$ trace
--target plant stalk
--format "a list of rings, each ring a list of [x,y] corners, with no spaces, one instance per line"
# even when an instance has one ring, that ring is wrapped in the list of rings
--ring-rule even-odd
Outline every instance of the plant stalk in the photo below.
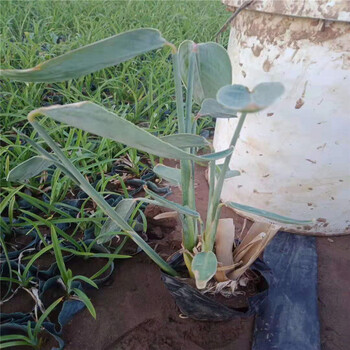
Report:
[[[175,86],[176,106],[178,122],[178,127],[179,133],[184,133],[185,131],[184,107],[183,104],[183,95],[181,78],[179,66],[179,55],[177,51],[176,53],[172,54],[173,67],[174,75]]]
[[[178,120],[178,127],[179,133],[191,133],[192,129],[191,119],[194,71],[194,56],[191,60],[188,75],[188,86],[186,98],[186,117],[185,119],[181,77],[179,69],[179,57],[178,53],[173,54],[174,78],[175,82],[176,104]],[[194,192],[191,185],[194,181],[193,168],[191,161],[180,161],[182,185],[182,202],[183,206],[187,206],[195,210],[195,199]],[[183,246],[190,251],[192,251],[197,242],[196,220],[189,216],[184,216],[183,235]]]
[[[229,167],[229,165],[233,152],[228,156],[226,157],[216,184],[215,188],[214,188],[212,197],[208,205],[207,219],[204,240],[204,245],[205,249],[213,250],[213,232],[211,232],[211,228],[213,228],[218,225],[212,225],[212,220],[218,220],[219,218],[216,214],[220,201],[220,197],[225,178],[226,173]],[[242,113],[238,121],[235,131],[231,140],[230,145],[235,149],[236,144],[238,140],[244,123],[246,118],[247,113]],[[215,182],[215,167],[210,166],[210,184],[212,187],[212,182]],[[214,170],[213,173],[214,181],[212,175],[212,170]]]

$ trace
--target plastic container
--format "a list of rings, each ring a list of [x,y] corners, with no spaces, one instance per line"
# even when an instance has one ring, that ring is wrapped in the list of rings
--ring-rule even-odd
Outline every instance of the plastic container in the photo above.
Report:
[[[251,89],[260,82],[277,81],[284,83],[286,91],[283,97],[268,109],[248,116],[229,167],[240,170],[243,175],[226,180],[222,194],[222,201],[234,201],[302,220],[315,219],[315,224],[306,226],[284,225],[283,230],[312,235],[327,235],[350,234],[350,1],[269,1],[263,0],[254,2],[233,20],[228,49],[233,68],[233,83],[246,85]],[[217,119],[214,141],[215,152],[226,149],[238,120]],[[243,1],[223,0],[233,12]],[[249,214],[238,213],[253,219]]]

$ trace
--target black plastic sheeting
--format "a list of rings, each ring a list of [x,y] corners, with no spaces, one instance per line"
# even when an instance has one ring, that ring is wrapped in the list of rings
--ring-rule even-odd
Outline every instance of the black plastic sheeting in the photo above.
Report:
[[[253,350],[320,350],[320,325],[318,313],[318,299],[317,284],[318,276],[316,242],[314,237],[309,237],[279,232],[265,250],[264,260],[271,269],[275,280],[270,287],[269,293],[256,318],[254,334]]]
[[[241,309],[230,308],[219,302],[205,295],[185,282],[178,278],[172,277],[162,272],[162,280],[174,299],[183,314],[193,319],[200,321],[213,321],[211,322],[227,321],[238,318],[251,316],[257,313],[261,305],[267,296],[270,284],[273,277],[271,271],[263,260],[257,259],[251,267],[252,270],[260,274],[261,280],[257,287],[259,292],[248,299],[248,307]],[[171,265],[179,266],[178,260]]]

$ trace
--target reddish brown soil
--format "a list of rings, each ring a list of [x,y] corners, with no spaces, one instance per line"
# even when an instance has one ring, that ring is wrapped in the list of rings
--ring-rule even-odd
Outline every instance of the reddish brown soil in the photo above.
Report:
[[[96,273],[106,265],[108,261],[108,259],[102,258],[93,258],[85,259],[81,257],[74,257],[66,263],[66,267],[72,270],[74,276],[78,275],[82,275],[90,278],[92,276]],[[100,278],[102,278],[106,276],[110,272],[110,268],[99,277]]]
[[[254,319],[250,318],[222,323],[201,322],[180,318],[180,313],[173,300],[161,281],[159,269],[142,253],[129,260],[116,260],[116,270],[109,285],[90,292],[97,314],[97,321],[93,319],[86,310],[77,315],[70,324],[65,327],[63,335],[67,345],[65,349],[72,350],[82,349],[91,350],[167,350],[174,349],[193,350],[214,349],[247,350],[251,348],[252,333]],[[319,302],[321,326],[322,350],[346,350],[350,341],[350,271],[350,236],[332,238],[332,242],[325,238],[318,238],[319,270]],[[179,238],[170,230],[165,229],[161,231],[153,228],[149,233],[153,239],[158,239],[158,243],[153,242],[152,246],[166,254],[179,248]],[[205,168],[199,168],[196,189],[198,201],[197,210],[204,216],[207,203],[207,184],[204,174]],[[161,244],[164,235],[170,243],[169,252]],[[241,232],[243,220],[235,218],[237,232]],[[180,193],[175,189],[170,199],[179,201]],[[223,210],[223,217],[235,217],[231,210]]]
[[[107,287],[103,287],[101,291],[95,291],[91,292],[93,302],[97,312],[97,322],[84,311],[75,317],[73,321],[64,329],[64,337],[67,341],[67,349],[94,349],[98,350],[117,349],[170,349],[235,349],[250,349],[250,338],[252,326],[252,319],[234,321],[222,323],[206,323],[180,318],[179,311],[170,295],[160,280],[159,269],[143,254],[139,254],[131,260],[118,263],[113,283]]]

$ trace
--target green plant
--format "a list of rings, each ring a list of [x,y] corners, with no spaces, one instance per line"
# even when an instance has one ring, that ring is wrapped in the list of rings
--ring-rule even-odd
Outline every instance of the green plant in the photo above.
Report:
[[[91,279],[81,275],[74,276],[71,270],[66,268],[63,257],[60,244],[54,226],[51,226],[51,237],[57,265],[60,272],[60,281],[65,290],[66,298],[71,299],[79,300],[83,302],[89,311],[92,316],[96,319],[96,312],[90,300],[86,294],[80,289],[74,286],[73,281],[82,281],[98,289],[98,287],[95,282]]]
[[[37,350],[42,349],[42,339],[39,335],[42,330],[42,325],[49,315],[58,305],[64,298],[59,298],[49,306],[46,310],[40,317],[32,328],[32,324],[29,320],[26,327],[27,335],[19,334],[4,335],[0,336],[0,345],[1,349],[12,348],[18,346],[29,346]]]
[[[40,64],[34,68],[23,70],[2,70],[0,74],[10,79],[29,82],[53,82],[69,80],[125,61],[145,52],[163,47],[170,47],[172,51],[176,98],[176,112],[178,124],[178,134],[167,136],[157,137],[113,113],[91,102],[85,102],[40,108],[29,113],[28,120],[54,153],[49,153],[30,139],[26,139],[39,154],[14,168],[8,173],[8,180],[14,181],[26,179],[26,174],[35,175],[53,164],[60,169],[83,189],[109,217],[116,227],[112,231],[122,232],[142,248],[147,255],[169,274],[176,275],[176,271],[153,251],[127,222],[124,216],[126,208],[111,208],[101,195],[94,189],[53,140],[43,126],[37,121],[37,117],[44,116],[121,143],[159,157],[176,159],[180,160],[180,169],[175,169],[158,164],[153,170],[159,175],[181,186],[183,196],[181,205],[170,201],[145,188],[146,193],[152,198],[139,199],[170,208],[178,213],[183,225],[183,255],[190,275],[196,279],[197,287],[202,289],[218,270],[218,261],[214,251],[221,210],[224,205],[236,207],[276,221],[305,223],[253,208],[240,206],[236,203],[220,203],[220,196],[225,178],[232,176],[239,176],[239,172],[229,170],[229,163],[247,115],[265,108],[276,100],[283,92],[283,86],[278,83],[260,83],[252,92],[242,85],[231,85],[231,65],[226,50],[220,45],[213,43],[196,44],[191,41],[184,41],[178,49],[162,37],[159,32],[153,29],[139,29],[117,35],[73,51]],[[238,123],[228,149],[220,152],[200,155],[197,150],[210,146],[207,140],[197,135],[197,118],[206,115],[216,118],[239,118]],[[208,210],[205,222],[196,210],[194,175],[195,163],[208,164],[210,169]],[[202,107],[196,117],[192,113],[193,102]],[[185,104],[183,100],[183,85],[187,90]],[[61,274],[68,284],[67,272],[63,270]],[[215,164],[220,159],[224,160],[223,164]],[[261,247],[267,244],[265,239]]]

